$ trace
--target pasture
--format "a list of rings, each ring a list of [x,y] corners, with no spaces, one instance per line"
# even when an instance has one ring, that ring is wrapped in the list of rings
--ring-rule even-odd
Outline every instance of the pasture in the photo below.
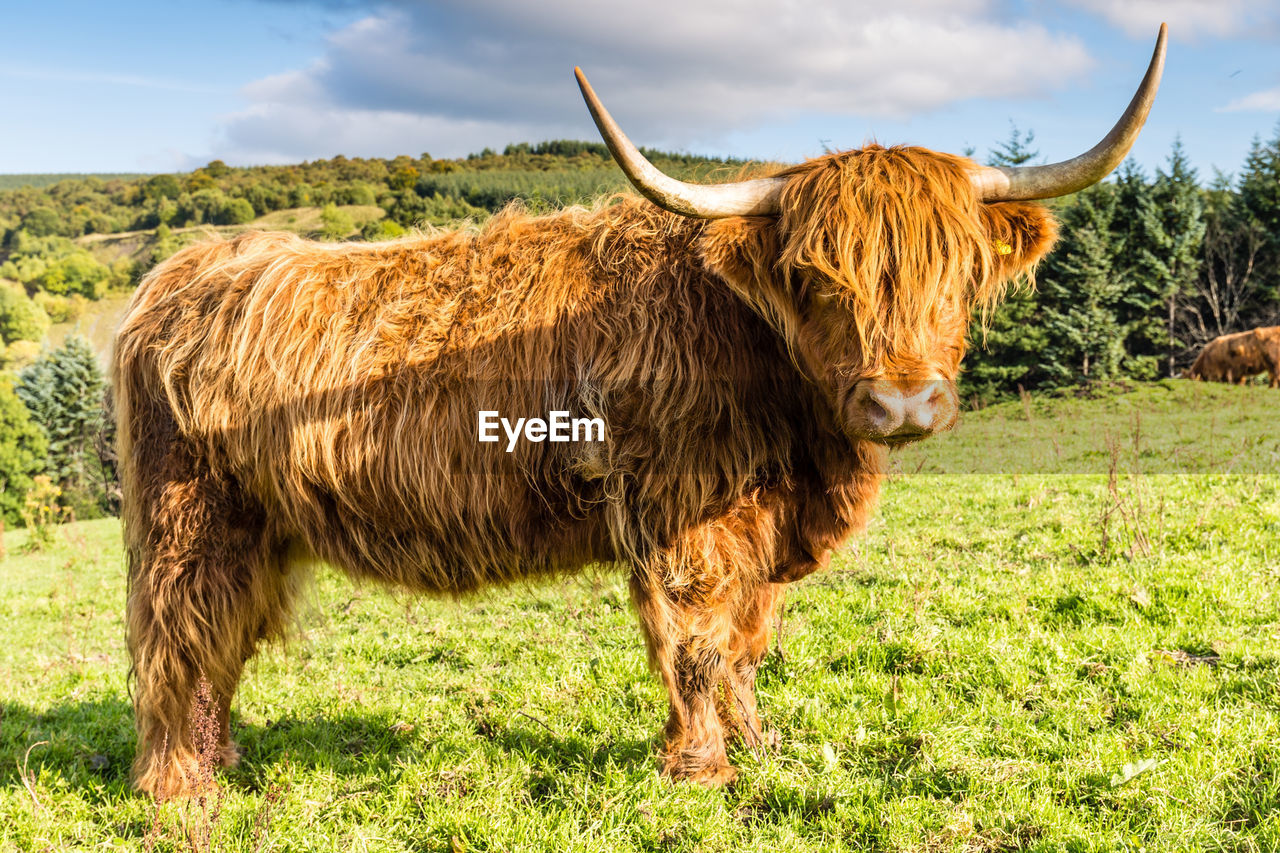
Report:
[[[219,775],[221,794],[208,803],[154,805],[127,788],[133,744],[122,621],[125,583],[116,521],[67,525],[45,553],[22,554],[25,531],[8,531],[0,571],[0,849],[544,851],[551,850],[755,851],[1280,850],[1280,434],[1274,427],[1280,392],[1168,381],[1094,399],[1027,398],[968,414],[954,434],[899,452],[870,532],[840,554],[830,569],[793,586],[758,692],[775,748],[732,756],[743,773],[731,789],[715,791],[659,778],[654,752],[668,705],[646,662],[623,580],[612,570],[455,601],[412,598],[350,582],[321,568],[299,614],[296,639],[259,656],[247,673],[232,714],[244,761]]]

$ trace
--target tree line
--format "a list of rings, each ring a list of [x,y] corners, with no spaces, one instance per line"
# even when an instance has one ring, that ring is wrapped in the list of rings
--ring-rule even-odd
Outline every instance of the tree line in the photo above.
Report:
[[[1051,203],[1062,228],[1059,243],[1037,272],[1035,287],[1019,287],[987,321],[976,323],[963,386],[969,395],[988,399],[1017,391],[1177,376],[1205,343],[1218,335],[1280,322],[1280,127],[1268,143],[1256,137],[1237,177],[1218,173],[1204,186],[1178,140],[1162,165],[1149,175],[1130,159],[1113,179]],[[1013,129],[1009,140],[991,151],[990,165],[1017,165],[1037,159],[1032,136]]]

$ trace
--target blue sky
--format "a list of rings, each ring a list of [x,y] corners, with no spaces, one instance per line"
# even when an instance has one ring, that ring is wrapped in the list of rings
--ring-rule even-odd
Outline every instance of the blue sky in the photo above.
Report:
[[[652,0],[639,4],[511,0],[383,0],[230,0],[199,3],[47,2],[6,8],[0,60],[0,172],[188,170],[216,157],[235,164],[280,163],[333,156],[458,155],[515,141],[596,137],[570,73],[580,63],[610,109],[637,142],[671,149],[789,161],[866,142],[909,143],[958,152],[972,145],[980,158],[1016,124],[1033,130],[1045,158],[1068,158],[1097,142],[1122,110],[1145,69],[1160,19],[1171,25],[1169,57],[1161,93],[1134,155],[1148,171],[1162,163],[1177,134],[1205,180],[1214,168],[1236,172],[1254,136],[1274,137],[1280,117],[1280,5],[1271,0],[1072,0],[1060,3],[989,0],[854,0],[803,3],[792,0]]]

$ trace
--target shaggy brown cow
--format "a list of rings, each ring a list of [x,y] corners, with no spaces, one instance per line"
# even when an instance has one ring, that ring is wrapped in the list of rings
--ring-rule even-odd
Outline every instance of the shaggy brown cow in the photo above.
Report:
[[[1100,179],[1122,159],[1150,109],[1163,59],[1163,29],[1147,76],[1122,119],[1099,146],[1071,162],[1000,170],[924,149],[872,147],[816,158],[764,179],[714,186],[683,185],[655,171],[624,137],[580,77],[585,98],[616,158],[654,205],[634,197],[535,217],[510,208],[479,229],[436,233],[376,244],[319,245],[290,235],[254,233],[188,248],[156,268],[139,287],[117,337],[114,363],[129,577],[128,628],[139,739],[134,783],[160,797],[188,793],[199,782],[189,714],[202,675],[213,688],[223,762],[236,761],[227,712],[245,663],[263,640],[282,633],[305,562],[321,559],[358,576],[425,592],[454,594],[603,561],[625,567],[650,656],[670,695],[662,768],[671,775],[714,785],[732,779],[725,734],[761,741],[753,684],[784,584],[818,570],[872,511],[888,446],[951,427],[958,411],[954,387],[971,313],[994,304],[1010,279],[1029,271],[1054,242],[1055,222],[1034,199],[1070,192]],[[604,421],[603,441],[478,442],[485,411],[531,418],[559,410]]]
[[[1253,377],[1264,372],[1269,374],[1271,388],[1280,387],[1280,326],[1272,326],[1218,337],[1207,343],[1187,373],[1188,378],[1198,380],[1245,384]]]

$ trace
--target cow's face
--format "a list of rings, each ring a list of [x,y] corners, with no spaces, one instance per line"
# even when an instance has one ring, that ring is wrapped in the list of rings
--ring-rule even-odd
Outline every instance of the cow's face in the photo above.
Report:
[[[823,392],[843,430],[851,437],[901,445],[950,428],[958,417],[956,386],[972,313],[992,308],[1011,279],[1029,271],[1052,245],[1057,229],[1045,207],[1030,203],[983,204],[976,197],[967,174],[968,160],[918,149],[870,148],[807,161],[789,172],[778,220],[727,219],[708,226],[704,247],[708,263],[783,334],[800,368]]]

